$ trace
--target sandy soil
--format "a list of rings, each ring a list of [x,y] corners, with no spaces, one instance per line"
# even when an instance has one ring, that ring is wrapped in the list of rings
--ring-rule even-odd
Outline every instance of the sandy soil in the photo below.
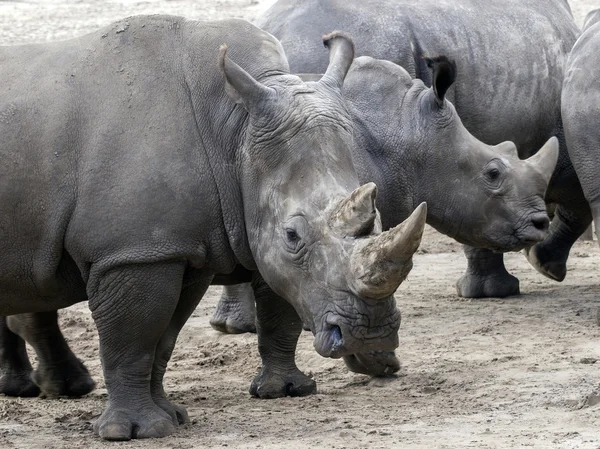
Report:
[[[600,347],[595,312],[600,305],[598,276],[600,257],[596,242],[579,242],[572,252],[567,279],[561,284],[553,283],[535,272],[519,253],[507,256],[507,266],[521,279],[522,297],[503,300],[464,300],[457,297],[453,286],[466,264],[459,245],[429,229],[421,250],[415,258],[415,268],[396,296],[403,314],[399,353],[405,365],[397,377],[384,380],[348,373],[342,362],[319,357],[313,350],[311,334],[305,332],[299,344],[298,359],[300,368],[313,374],[319,385],[319,394],[307,398],[264,401],[251,398],[246,390],[259,365],[255,335],[230,336],[218,334],[207,324],[221,290],[213,287],[181,334],[165,383],[174,400],[186,406],[193,421],[165,440],[104,443],[91,433],[91,423],[102,412],[106,398],[98,356],[97,333],[85,304],[64,311],[61,318],[65,334],[98,383],[97,390],[81,400],[15,399],[0,397],[0,448],[196,448],[200,447],[281,448],[520,448],[524,447],[600,449]],[[130,14],[166,12],[200,18],[254,17],[272,0],[102,1],[64,0],[0,1],[0,44],[51,40],[79,35]],[[589,9],[600,6],[600,0],[579,0],[571,2],[579,24]]]

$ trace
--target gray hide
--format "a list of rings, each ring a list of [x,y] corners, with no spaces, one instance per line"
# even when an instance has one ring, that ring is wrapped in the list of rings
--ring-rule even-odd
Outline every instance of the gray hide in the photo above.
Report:
[[[600,9],[589,13],[586,19],[583,32],[573,48],[567,63],[567,69],[563,87],[562,106],[562,111],[566,140],[571,159],[581,182],[585,196],[591,208],[594,219],[597,236],[600,231],[600,184],[598,177],[600,169]]]

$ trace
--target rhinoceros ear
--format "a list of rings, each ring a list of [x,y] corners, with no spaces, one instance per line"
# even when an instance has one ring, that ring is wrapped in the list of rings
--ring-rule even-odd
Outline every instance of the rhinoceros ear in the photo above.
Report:
[[[258,82],[248,73],[238,65],[232,61],[227,56],[227,45],[220,46],[219,65],[225,77],[225,90],[232,100],[239,104],[242,104],[247,111],[254,103],[271,95],[272,90]]]
[[[446,93],[451,86],[455,82],[456,76],[456,63],[444,56],[438,56],[431,58],[425,58],[427,65],[432,71],[432,86],[438,105],[443,106]]]
[[[354,43],[351,37],[345,33],[339,31],[335,31],[327,35],[323,36],[323,42],[330,52],[330,59],[328,67],[320,82],[341,90],[346,75],[355,57],[355,48]]]

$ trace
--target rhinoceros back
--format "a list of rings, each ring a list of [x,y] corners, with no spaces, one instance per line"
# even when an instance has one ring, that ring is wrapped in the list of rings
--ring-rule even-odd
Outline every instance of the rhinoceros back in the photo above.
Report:
[[[319,56],[316,37],[335,29],[346,31],[355,39],[357,54],[390,60],[404,67],[412,76],[423,79],[426,84],[431,85],[431,76],[422,56],[444,55],[456,61],[458,78],[449,95],[467,128],[477,137],[489,144],[495,144],[505,140],[513,140],[525,155],[537,150],[554,131],[559,120],[560,94],[565,60],[578,32],[567,3],[563,0],[504,0],[491,2],[479,0],[280,0],[257,21],[258,25],[276,36],[285,48],[292,72],[322,72],[327,64],[327,58]]]
[[[72,298],[72,283],[82,286],[91,266],[147,262],[173,257],[185,259],[196,265],[210,264],[215,271],[230,271],[238,260],[234,251],[246,251],[242,209],[235,177],[235,146],[225,144],[242,131],[245,119],[243,114],[226,95],[218,63],[219,45],[229,44],[232,57],[257,78],[269,67],[288,68],[275,39],[244,21],[194,22],[170,16],[138,16],[123,20],[94,33],[65,42],[0,48],[0,161],[0,289],[14,298],[27,296],[66,297],[66,303],[84,299],[81,287]],[[251,65],[248,55],[258,56],[259,63]]]

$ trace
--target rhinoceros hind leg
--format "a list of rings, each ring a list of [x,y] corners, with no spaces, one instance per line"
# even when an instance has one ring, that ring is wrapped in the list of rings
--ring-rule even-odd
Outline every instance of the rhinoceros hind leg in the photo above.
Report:
[[[269,399],[287,396],[304,396],[317,393],[316,382],[298,369],[295,363],[295,353],[297,342],[303,326],[302,321],[292,306],[272,291],[257,274],[253,282],[253,287],[256,300],[257,326],[259,349],[263,364],[262,368],[251,384],[250,393],[257,398]]]
[[[371,351],[364,354],[357,354],[348,356],[344,356],[344,361],[349,370],[356,373],[380,377],[388,376],[399,371],[401,367],[401,364],[394,351]]]
[[[216,330],[227,334],[256,333],[255,316],[256,315],[253,291],[250,283],[242,283],[244,284],[228,285],[223,287],[223,292],[216,309],[210,321],[210,325]]]
[[[26,350],[25,343],[23,339],[9,329],[6,317],[0,317],[0,370],[2,374],[0,377],[0,393],[10,396],[23,397],[35,397],[39,395],[41,389],[31,380],[32,368]]]
[[[7,324],[11,331],[18,335],[33,347],[38,357],[38,368],[32,373],[31,377],[44,396],[59,396],[80,397],[95,389],[95,383],[90,376],[88,371],[81,361],[74,355],[63,336],[58,324],[58,316],[56,311],[45,312],[15,315],[7,317]]]
[[[467,272],[458,280],[456,286],[458,295],[467,298],[478,298],[489,297],[502,298],[520,294],[519,284],[519,280],[508,273],[504,265],[502,254],[494,253],[486,249],[475,248],[466,246],[464,248],[468,263]]]

